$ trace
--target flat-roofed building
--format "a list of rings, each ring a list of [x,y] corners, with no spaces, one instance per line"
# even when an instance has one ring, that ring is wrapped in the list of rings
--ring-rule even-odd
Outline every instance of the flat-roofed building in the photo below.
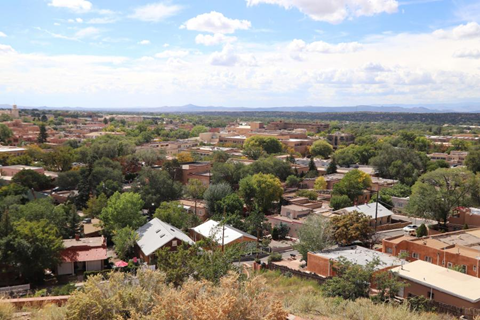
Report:
[[[390,270],[395,273],[408,284],[399,294],[404,298],[408,298],[418,296],[423,296],[428,299],[436,302],[461,308],[471,308],[480,309],[480,279],[473,278],[458,271],[452,270],[419,260],[400,267]]]

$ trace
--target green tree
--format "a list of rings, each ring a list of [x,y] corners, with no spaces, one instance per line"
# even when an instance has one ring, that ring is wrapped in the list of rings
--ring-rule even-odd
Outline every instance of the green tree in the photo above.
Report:
[[[41,144],[47,142],[47,140],[48,136],[45,124],[42,123],[39,127],[40,129],[39,134],[37,138],[37,142]]]
[[[214,184],[218,184],[222,182],[226,182],[232,187],[238,185],[239,181],[243,178],[245,170],[244,171],[245,165],[240,162],[215,162],[212,167],[211,174],[212,174],[212,178],[211,182]]]
[[[369,298],[370,285],[372,282],[374,272],[379,264],[378,259],[369,262],[364,266],[349,261],[345,258],[341,257],[335,262],[334,269],[336,276],[327,280],[322,286],[322,290],[325,295],[329,297],[341,297],[346,300],[355,300],[359,298]]]
[[[372,229],[370,226],[370,218],[364,214],[356,211],[345,214],[337,215],[331,219],[332,228],[333,232],[333,236],[336,242],[341,245],[348,245],[356,241],[360,241],[366,243],[370,241],[372,234]]]
[[[422,223],[417,229],[416,232],[416,236],[420,238],[421,237],[423,237],[428,235],[428,231],[425,225],[425,224]]]
[[[146,218],[142,214],[142,208],[144,204],[139,194],[133,193],[122,193],[116,192],[108,201],[99,218],[102,222],[102,224],[107,235],[112,234],[116,231],[126,227],[130,227],[135,230],[141,226],[146,222]]]
[[[319,175],[318,170],[317,168],[313,157],[311,157],[309,163],[309,167],[308,171],[306,175],[306,177],[311,178],[317,177]]]
[[[312,190],[303,189],[297,191],[296,194],[299,197],[304,197],[308,198],[308,199],[313,201],[318,199],[318,194],[316,191]]]
[[[135,244],[138,239],[138,235],[135,230],[128,226],[123,228],[116,231],[115,232],[112,239],[114,246],[115,251],[119,259],[126,261],[134,257],[134,248]]]
[[[197,125],[193,127],[190,132],[190,137],[198,137],[201,133],[208,132],[209,130],[208,128],[202,125]]]
[[[317,191],[325,190],[327,186],[327,183],[324,177],[318,177],[315,181],[314,185],[314,189]]]
[[[472,200],[473,193],[478,191],[479,183],[474,174],[467,170],[459,168],[453,169],[438,169],[432,172],[428,172],[420,177],[413,187],[409,203],[407,207],[407,211],[414,215],[431,219],[441,222],[446,225],[449,217],[457,207],[469,204]]]
[[[193,212],[197,213],[197,201],[203,199],[204,194],[207,188],[200,180],[196,179],[190,179],[188,183],[185,188],[186,194],[194,200],[195,211]]]
[[[62,146],[56,148],[51,152],[46,153],[44,157],[44,161],[47,167],[51,170],[56,171],[60,171],[62,172],[70,170],[74,161],[75,157],[74,150],[70,147],[66,146]]]
[[[165,159],[165,155],[164,155],[160,152],[158,150],[152,149],[140,149],[135,152],[135,156],[148,167],[150,167],[157,163],[159,161],[163,159]]]
[[[35,191],[43,190],[47,189],[51,187],[51,181],[48,177],[43,174],[36,172],[37,171],[26,169],[28,170],[22,170],[15,174],[12,179],[12,182],[16,183],[27,188],[37,190]]]
[[[14,224],[14,244],[15,252],[14,259],[23,277],[28,281],[38,282],[43,280],[44,273],[45,269],[53,269],[60,263],[60,253],[63,248],[63,244],[56,227],[48,220],[43,219],[36,221],[32,221],[20,220]]]
[[[359,159],[355,145],[350,145],[350,146],[343,148],[337,150],[334,155],[335,163],[341,166],[349,167],[350,165],[355,164],[359,162]]]
[[[75,189],[79,183],[81,179],[80,171],[76,170],[72,170],[72,171],[63,172],[59,173],[57,178],[55,182],[56,186],[64,190]]]
[[[224,151],[222,150],[217,150],[212,153],[212,161],[214,164],[217,163],[223,163],[227,162],[230,157],[230,155]]]
[[[302,179],[294,175],[291,175],[287,177],[286,182],[286,186],[289,187],[294,188],[299,187],[300,183],[301,183]]]
[[[323,140],[316,140],[312,145],[310,149],[310,152],[313,158],[319,156],[325,159],[329,157],[333,152],[333,147],[327,142]]]
[[[307,261],[307,256],[308,252],[312,252],[321,251],[329,247],[334,244],[332,235],[333,237],[331,226],[329,220],[321,216],[317,215],[310,215],[302,225],[298,231],[298,236],[299,242],[295,245],[295,249],[302,255],[302,260]]]
[[[402,289],[406,287],[406,283],[399,278],[398,274],[392,272],[388,271],[383,271],[377,272],[373,274],[373,282],[375,287],[378,291],[377,299],[381,301],[393,301],[396,297],[400,291]]]
[[[178,228],[186,231],[190,228],[197,226],[199,222],[198,216],[188,213],[178,201],[173,201],[171,202],[162,202],[155,212],[154,216],[164,222],[172,225]]]
[[[347,195],[351,201],[355,201],[357,197],[363,194],[364,190],[370,188],[372,184],[372,181],[370,176],[364,172],[357,169],[355,169],[348,172],[339,182],[334,185],[333,190],[333,195]]]
[[[165,171],[161,171],[148,168],[143,168],[134,184],[133,190],[141,195],[145,205],[149,208],[153,205],[158,205],[162,202],[177,200],[181,197],[183,189],[181,184],[178,182],[173,180],[169,174]]]
[[[223,209],[221,201],[230,194],[232,193],[232,189],[228,183],[222,182],[224,183],[213,184],[208,187],[204,194],[204,198],[206,202],[206,205],[211,216],[223,213]]]
[[[10,140],[13,136],[13,133],[11,129],[4,124],[2,123],[0,123],[0,142],[2,142],[4,144],[9,144]]]
[[[107,207],[108,200],[107,196],[102,193],[98,196],[94,196],[90,198],[87,202],[87,207],[84,209],[83,213],[84,211],[85,216],[92,218],[98,217],[101,215],[103,208]]]
[[[266,212],[273,207],[274,203],[280,200],[283,190],[280,180],[276,177],[270,174],[259,173],[254,175],[250,178],[244,178],[240,183],[240,193],[244,196],[253,196],[253,201],[253,202],[260,211]],[[244,198],[246,203],[251,203],[252,199],[248,199]]]
[[[330,207],[334,209],[332,210],[338,210],[343,208],[352,206],[353,204],[352,200],[346,195],[335,195],[331,197],[330,202]]]
[[[327,175],[328,174],[332,174],[337,173],[337,167],[336,163],[334,159],[332,159],[329,164],[326,170]]]
[[[477,173],[480,172],[480,146],[473,148],[470,149],[468,154],[465,160],[465,164],[469,170],[473,172],[473,173]]]
[[[287,162],[279,159],[273,156],[268,157],[260,159],[249,165],[244,168],[242,174],[244,176],[249,175],[247,174],[254,175],[260,173],[273,175],[279,178],[281,181],[285,181],[288,176],[292,175],[292,170],[290,164]]]
[[[282,144],[277,138],[273,137],[255,136],[251,136],[245,140],[243,147],[246,150],[260,148],[268,154],[273,154],[282,152],[283,148]]]

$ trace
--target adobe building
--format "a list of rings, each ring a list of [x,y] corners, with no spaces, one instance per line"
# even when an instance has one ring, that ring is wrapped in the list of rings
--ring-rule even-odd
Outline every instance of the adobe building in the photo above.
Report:
[[[370,262],[377,258],[380,262],[380,265],[376,267],[376,271],[378,271],[392,268],[407,263],[398,258],[384,253],[359,246],[350,246],[348,247],[343,247],[317,252],[308,252],[307,265],[307,270],[323,277],[332,277],[336,275],[335,268],[335,263],[342,257],[351,262],[365,267]]]
[[[408,261],[415,261],[420,260],[445,268],[460,267],[466,275],[479,278],[480,256],[480,229],[469,229],[464,230],[444,233],[421,238],[418,238],[404,235],[385,239],[382,240],[382,252],[396,256],[402,254],[406,256]]]
[[[317,133],[328,130],[329,128],[329,124],[327,123],[303,123],[279,121],[277,122],[270,122],[266,127],[267,130],[285,130],[304,129],[311,132]]]
[[[448,269],[426,262],[418,260],[403,266],[392,269],[391,271],[397,274],[401,279],[405,281],[408,285],[400,291],[399,295],[403,298],[409,298],[419,296],[423,296],[430,300],[440,303],[460,308],[471,308],[480,309],[480,279],[476,279],[457,271]]]
[[[99,271],[104,269],[104,262],[107,258],[107,250],[106,239],[103,237],[80,238],[77,236],[73,239],[64,239],[63,244],[64,248],[61,253],[61,264],[57,266],[56,271],[57,275],[71,275],[81,273],[85,271]]]
[[[9,116],[14,119],[19,118],[19,111],[16,104],[14,104],[11,110],[5,109],[7,110],[0,110],[0,115],[4,114]]]

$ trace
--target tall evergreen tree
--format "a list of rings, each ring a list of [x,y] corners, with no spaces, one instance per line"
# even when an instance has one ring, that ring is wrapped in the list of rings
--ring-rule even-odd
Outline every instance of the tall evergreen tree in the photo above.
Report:
[[[45,124],[42,123],[40,126],[40,131],[37,140],[37,142],[41,144],[47,142],[47,140],[48,136]]]

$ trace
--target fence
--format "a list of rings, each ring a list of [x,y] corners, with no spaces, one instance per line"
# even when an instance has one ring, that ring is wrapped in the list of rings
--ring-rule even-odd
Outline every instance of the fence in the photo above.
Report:
[[[435,307],[435,311],[441,313],[445,313],[450,314],[456,316],[463,316],[467,318],[468,319],[473,319],[477,316],[480,316],[480,309],[473,308],[469,308],[457,307],[449,305],[434,301],[430,301],[431,305]]]

